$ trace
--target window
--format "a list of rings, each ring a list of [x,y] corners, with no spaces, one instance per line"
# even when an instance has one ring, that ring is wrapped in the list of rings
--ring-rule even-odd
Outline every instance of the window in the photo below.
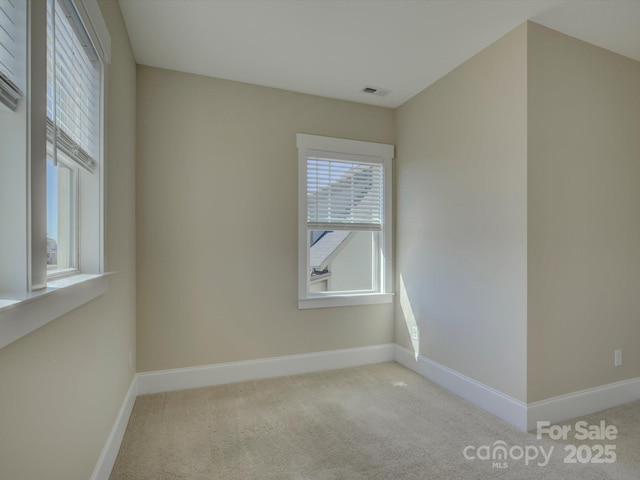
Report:
[[[297,140],[299,155],[299,287],[298,308],[310,308],[391,302],[392,273],[391,268],[391,163],[394,148],[390,145],[299,134]]]
[[[26,39],[25,35],[26,25],[25,19],[26,13],[24,0],[0,0],[0,105],[14,112],[22,95],[24,79],[24,62],[19,61],[24,58]]]
[[[101,92],[102,65],[91,40],[74,5],[68,0],[47,0],[47,158],[46,173],[47,195],[46,200],[47,274],[48,278],[77,272],[80,268],[79,245],[88,242],[83,239],[82,230],[95,229],[98,223],[89,218],[79,219],[79,212],[84,211],[79,204],[79,190],[98,190],[100,182],[93,178],[100,175],[97,166],[100,160]]]
[[[0,348],[103,293],[107,287],[103,263],[103,179],[104,175],[103,132],[104,76],[110,53],[110,37],[96,0],[0,0],[0,253]]]

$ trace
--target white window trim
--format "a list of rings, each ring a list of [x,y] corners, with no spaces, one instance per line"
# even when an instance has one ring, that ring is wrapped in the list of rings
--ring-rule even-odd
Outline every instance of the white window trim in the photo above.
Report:
[[[394,145],[344,139],[297,133],[298,161],[298,309],[303,309],[393,303],[392,239],[392,162],[394,155]],[[382,231],[382,255],[380,292],[372,293],[309,293],[308,288],[308,273],[307,268],[309,251],[308,246],[306,173],[309,150],[318,150],[340,154],[372,156],[382,158],[384,167],[384,223]]]
[[[94,275],[80,274],[49,282],[46,289],[24,294],[0,298],[0,349],[61,316],[102,295],[107,291],[107,274]]]
[[[381,304],[385,304],[392,303],[394,295],[391,293],[368,293],[366,294],[348,294],[344,295],[338,294],[322,297],[311,297],[298,300],[298,309],[310,309],[330,307],[338,307],[364,305]]]
[[[28,147],[25,162],[28,181],[27,200],[27,212],[23,221],[28,233],[24,251],[17,257],[26,259],[25,265],[12,262],[10,274],[15,280],[9,286],[8,292],[0,294],[0,348],[9,344],[103,294],[107,291],[109,274],[104,272],[104,214],[105,154],[104,147],[106,112],[106,74],[110,53],[110,39],[96,0],[73,0],[93,39],[99,39],[99,53],[104,63],[101,85],[101,155],[99,166],[98,194],[87,200],[93,202],[94,212],[99,210],[99,224],[90,235],[92,258],[84,261],[84,267],[74,275],[47,279],[46,264],[46,208],[45,188],[46,180],[46,86],[41,83],[46,81],[46,43],[47,1],[28,1],[28,39],[27,68],[29,72],[27,89]]]

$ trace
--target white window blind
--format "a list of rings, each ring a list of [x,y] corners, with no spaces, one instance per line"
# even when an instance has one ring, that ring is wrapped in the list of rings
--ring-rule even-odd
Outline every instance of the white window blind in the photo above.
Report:
[[[95,170],[99,158],[100,144],[100,117],[101,63],[91,41],[71,0],[48,0],[47,27],[48,31],[47,60],[47,136],[54,163],[56,163],[58,153],[62,152],[74,161],[91,172]]]
[[[381,159],[371,157],[344,155],[337,156],[329,152],[309,151],[307,158],[307,227],[313,230],[363,230],[378,231],[382,229],[384,207],[383,190],[383,164]]]
[[[24,34],[21,30],[21,25],[24,23],[20,21],[24,11],[26,0],[0,0],[0,101],[14,112],[22,95],[20,86],[21,82],[20,74],[21,66],[19,65],[20,57],[20,40]]]

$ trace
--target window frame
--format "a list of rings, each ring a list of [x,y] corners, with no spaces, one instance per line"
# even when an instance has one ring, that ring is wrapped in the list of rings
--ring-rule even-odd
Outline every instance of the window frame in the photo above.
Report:
[[[46,0],[45,23],[48,19],[48,2],[68,2],[78,15],[100,64],[98,70],[98,133],[95,166],[92,172],[82,163],[66,155],[63,149],[57,152],[62,162],[74,168],[77,182],[75,196],[75,228],[73,245],[75,265],[65,270],[49,271],[46,264],[32,262],[32,278],[42,279],[44,275],[45,287],[32,284],[32,289],[46,288],[46,283],[64,276],[84,274],[100,274],[104,272],[103,224],[104,220],[104,158],[105,114],[104,109],[105,101],[105,58],[100,53],[100,43],[97,39],[97,33],[93,28],[92,19],[83,18],[82,12],[86,12],[85,0]],[[43,173],[41,163],[32,155],[32,175],[38,176],[44,175],[46,183],[46,163],[53,155],[53,141],[46,137],[46,154]],[[32,222],[33,233],[38,238],[47,235],[46,217],[44,224]],[[45,111],[44,126],[50,126],[52,122]],[[46,63],[45,65],[45,88],[48,93]],[[43,119],[38,116],[35,120],[40,128]],[[47,49],[48,39],[48,29],[45,34]],[[46,198],[44,206],[46,212]],[[33,67],[39,69],[40,65]],[[67,157],[67,162],[62,161]]]
[[[392,162],[394,155],[393,145],[297,133],[298,161],[298,309],[391,303],[393,301],[392,222]],[[378,158],[383,167],[383,216],[382,227],[378,235],[378,251],[377,258],[379,271],[378,278],[372,278],[372,285],[378,285],[378,291],[368,292],[349,291],[339,292],[310,292],[309,268],[310,260],[310,243],[309,228],[307,224],[307,159],[312,151],[330,152],[336,155],[374,157]]]

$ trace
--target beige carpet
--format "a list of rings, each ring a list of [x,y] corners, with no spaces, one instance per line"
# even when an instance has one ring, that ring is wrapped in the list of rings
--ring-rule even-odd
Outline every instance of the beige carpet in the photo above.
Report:
[[[572,433],[564,443],[519,432],[509,425],[397,364],[385,363],[341,370],[138,397],[110,480],[229,479],[390,479],[563,479],[640,479],[640,401],[586,417],[589,424],[598,424],[602,420],[617,427],[619,437],[613,441],[576,441]],[[523,459],[506,459],[506,468],[496,468],[491,460],[465,459],[464,447],[492,446],[502,440],[509,449],[515,447],[534,449],[554,447],[547,466],[536,465],[542,456],[526,465]],[[611,464],[565,464],[565,443],[588,446],[580,449],[584,460],[594,452],[590,444],[614,444],[617,461]],[[518,448],[512,454],[518,458]]]

